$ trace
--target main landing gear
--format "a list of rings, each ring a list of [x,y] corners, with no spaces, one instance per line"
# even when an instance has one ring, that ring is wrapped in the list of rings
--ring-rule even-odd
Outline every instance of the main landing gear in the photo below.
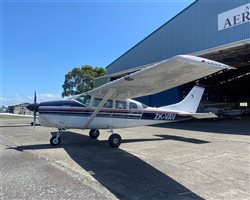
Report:
[[[109,128],[111,133],[112,133],[109,138],[108,141],[110,146],[116,148],[118,148],[120,145],[122,141],[122,139],[120,135],[113,132],[113,130],[110,126]],[[98,129],[91,129],[89,132],[89,134],[90,138],[95,139],[97,139],[99,137],[100,133]]]
[[[98,129],[91,129],[89,132],[89,134],[90,138],[95,139],[97,139],[99,137],[100,133]]]
[[[109,127],[111,133],[112,133],[109,138],[108,141],[109,141],[109,145],[112,147],[117,148],[119,147],[122,141],[122,139],[120,135],[115,133],[114,132],[112,128],[113,127]]]
[[[60,137],[62,134],[64,130],[65,129],[58,129],[58,133],[57,131],[56,135],[52,136],[50,140],[50,144],[53,146],[58,146],[61,142],[61,138]]]
[[[108,139],[109,144],[111,147],[118,148],[120,145],[122,141],[122,139],[120,135],[113,132],[113,130],[110,126],[110,132],[112,133]],[[60,136],[62,135],[65,130],[66,129],[58,129],[58,133],[57,131],[56,135],[53,135],[50,140],[50,144],[53,146],[58,146],[59,144],[60,146],[61,140]],[[95,139],[97,139],[99,137],[100,133],[98,129],[91,129],[89,132],[89,134],[90,138]]]

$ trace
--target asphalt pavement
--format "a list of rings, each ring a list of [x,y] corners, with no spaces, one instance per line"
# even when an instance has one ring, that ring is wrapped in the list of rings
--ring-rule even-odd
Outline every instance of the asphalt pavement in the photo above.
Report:
[[[52,147],[49,143],[50,136],[55,134],[56,129],[37,126],[35,129],[29,125],[30,121],[26,119],[17,119],[15,120],[2,120],[0,126],[0,143],[1,147],[0,158],[1,165],[0,184],[0,196],[2,200],[13,199],[144,199],[218,199],[250,199],[250,120],[193,121],[155,126],[146,126],[114,130],[123,137],[123,142],[119,149],[111,148],[108,144],[107,139],[110,133],[105,130],[101,130],[101,134],[97,141],[88,137],[88,130],[68,130],[62,136],[62,144],[57,147]]]

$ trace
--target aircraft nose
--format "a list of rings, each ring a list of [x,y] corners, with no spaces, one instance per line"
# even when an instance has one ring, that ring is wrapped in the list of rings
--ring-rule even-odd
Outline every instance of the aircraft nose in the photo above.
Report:
[[[26,106],[27,109],[31,111],[38,111],[39,105],[38,103],[34,103],[32,104],[28,104],[30,105]]]

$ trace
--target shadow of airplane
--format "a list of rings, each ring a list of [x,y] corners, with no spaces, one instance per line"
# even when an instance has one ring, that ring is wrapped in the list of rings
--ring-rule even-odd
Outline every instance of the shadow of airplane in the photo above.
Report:
[[[191,143],[196,144],[202,144],[209,143],[211,142],[203,140],[192,138],[184,137],[180,136],[168,135],[154,135],[162,138],[165,140],[173,140],[178,141]]]
[[[186,142],[196,144],[201,144],[210,143],[209,141],[201,140],[192,138],[188,138],[179,136],[167,135],[153,135],[158,137],[160,138],[152,138],[142,139],[144,138],[140,139],[124,139],[123,138],[122,143],[126,143],[141,142],[154,141],[169,140],[173,140],[182,142]]]
[[[199,131],[215,133],[221,134],[225,134],[246,135],[250,135],[250,125],[249,127],[250,120],[248,119],[246,120],[216,120],[218,121],[210,120],[192,120],[179,122],[173,123],[166,123],[154,125],[151,126],[158,127],[162,127],[175,129],[184,130]]]
[[[85,170],[89,172],[95,179],[119,199],[167,199],[171,200],[192,199],[203,199],[175,180],[132,154],[120,149],[115,149],[108,146],[107,141],[100,141],[91,139],[87,136],[72,132],[67,132],[68,134],[63,134],[63,144],[56,148],[63,148],[74,161]],[[18,146],[12,149],[20,151],[43,149],[51,149],[55,148],[48,144],[41,144],[37,145]],[[189,141],[180,137],[164,135],[157,139],[146,139],[146,141],[166,140],[170,139],[194,143],[194,141]],[[139,142],[144,140],[124,140],[124,142]]]

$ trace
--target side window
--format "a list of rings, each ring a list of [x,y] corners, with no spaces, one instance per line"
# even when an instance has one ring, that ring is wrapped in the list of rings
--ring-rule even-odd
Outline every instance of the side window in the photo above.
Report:
[[[103,107],[106,108],[113,108],[113,100],[107,100],[107,101],[104,105]],[[102,100],[101,98],[94,98],[93,105],[93,107],[98,107],[100,103]]]
[[[116,101],[115,108],[122,109],[126,109],[126,102],[124,101]]]
[[[138,106],[134,103],[130,102],[129,105],[129,109],[138,109]]]
[[[104,104],[104,108],[113,108],[113,100],[106,100],[108,101]]]
[[[98,107],[98,106],[102,100],[101,98],[94,98],[93,105],[93,107]]]

